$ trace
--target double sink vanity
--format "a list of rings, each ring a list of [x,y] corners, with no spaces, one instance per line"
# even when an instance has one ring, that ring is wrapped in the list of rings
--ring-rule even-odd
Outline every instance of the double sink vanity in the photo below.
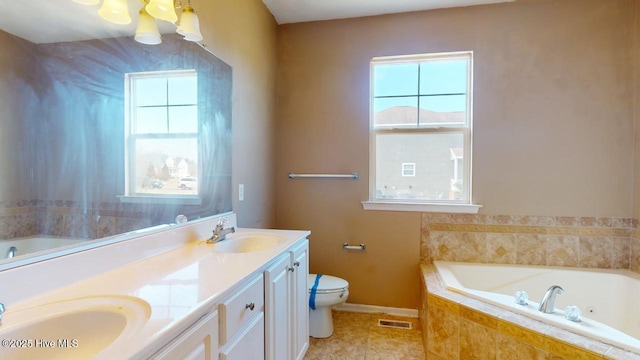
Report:
[[[217,216],[182,224],[169,226],[106,245],[5,270],[0,272],[1,293],[0,300],[6,307],[0,326],[0,359],[246,359],[302,359],[308,347],[308,306],[307,302],[308,246],[308,231],[240,229],[214,245],[206,242],[221,217]],[[236,226],[235,213],[224,214],[230,228]]]

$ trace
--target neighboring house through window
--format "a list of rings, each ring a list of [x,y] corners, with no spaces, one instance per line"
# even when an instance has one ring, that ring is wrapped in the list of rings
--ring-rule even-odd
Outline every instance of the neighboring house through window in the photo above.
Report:
[[[370,202],[364,202],[366,209],[368,203],[470,204],[471,197],[472,81],[472,52],[443,53],[372,58],[371,65],[370,191]]]
[[[198,134],[199,130],[198,115],[197,74],[195,70],[130,73],[125,75],[126,91],[125,149],[126,165],[125,169],[126,189],[125,197],[186,198],[197,198],[198,194],[197,180],[199,168],[198,157]]]
[[[411,176],[411,177],[415,176],[415,163],[402,163],[402,176],[406,177]]]

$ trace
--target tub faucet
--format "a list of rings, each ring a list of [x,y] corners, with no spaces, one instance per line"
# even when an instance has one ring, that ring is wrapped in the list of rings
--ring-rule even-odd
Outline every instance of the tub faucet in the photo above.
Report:
[[[559,294],[563,294],[564,291],[563,288],[557,285],[553,285],[548,288],[542,299],[538,308],[539,311],[545,313],[549,313],[549,314],[554,312],[555,302],[556,296]]]
[[[15,256],[17,249],[15,246],[11,246],[6,253],[5,258],[13,258]]]
[[[213,234],[207,241],[207,243],[216,243],[225,240],[227,234],[236,232],[234,227],[232,227],[225,229],[224,230],[224,226],[228,221],[229,220],[223,217],[218,222],[213,232]]]

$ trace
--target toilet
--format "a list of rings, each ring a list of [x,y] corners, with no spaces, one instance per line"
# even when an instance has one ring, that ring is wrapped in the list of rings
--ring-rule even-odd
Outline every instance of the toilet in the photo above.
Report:
[[[319,280],[314,294],[314,288],[316,281],[317,274],[308,274],[309,300],[309,336],[316,338],[326,338],[332,335],[333,331],[333,324],[331,310],[331,306],[346,302],[349,293],[348,289],[349,283],[345,280],[337,277],[326,275],[322,275]],[[311,307],[315,304],[315,310]]]

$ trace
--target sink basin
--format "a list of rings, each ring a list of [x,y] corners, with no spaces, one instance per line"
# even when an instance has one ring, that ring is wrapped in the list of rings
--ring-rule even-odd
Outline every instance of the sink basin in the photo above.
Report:
[[[213,247],[214,251],[226,253],[243,253],[261,251],[274,247],[286,241],[286,237],[278,234],[268,233],[252,233],[244,232],[242,233],[237,233],[230,235],[228,235],[226,239],[217,243]]]
[[[4,342],[1,351],[3,359],[45,359],[92,358],[121,338],[136,332],[149,318],[151,313],[150,307],[144,300],[125,296],[108,296],[104,297],[88,297],[49,303],[12,312],[11,309],[7,309],[0,327],[0,340],[17,340],[8,348]]]

